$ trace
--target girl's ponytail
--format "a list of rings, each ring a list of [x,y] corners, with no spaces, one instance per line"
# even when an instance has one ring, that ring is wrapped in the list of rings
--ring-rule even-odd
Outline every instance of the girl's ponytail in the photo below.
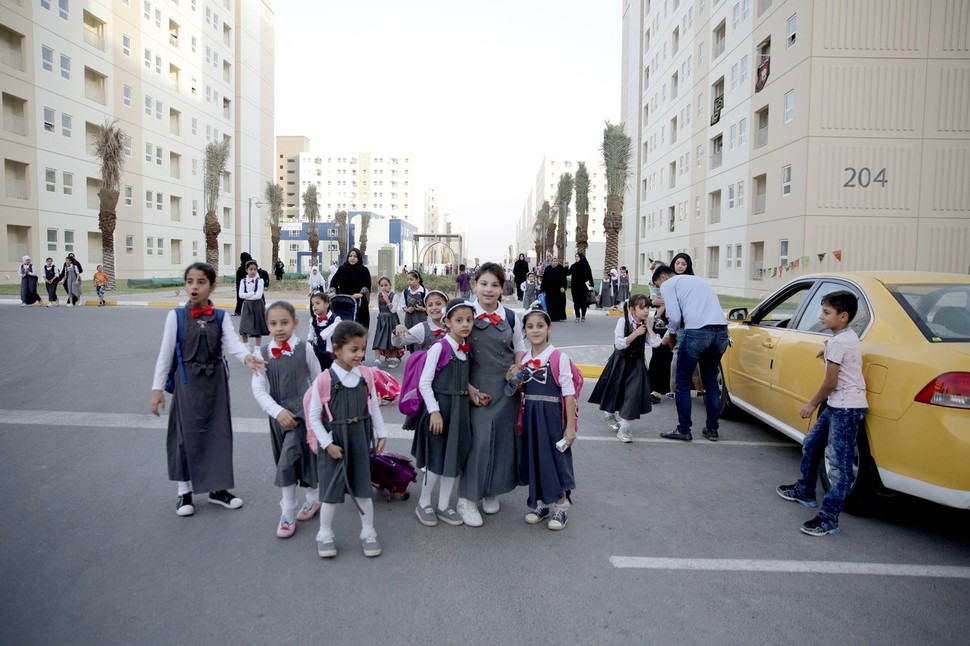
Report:
[[[623,302],[624,329],[625,336],[629,336],[631,332],[630,326],[629,305],[629,300]]]

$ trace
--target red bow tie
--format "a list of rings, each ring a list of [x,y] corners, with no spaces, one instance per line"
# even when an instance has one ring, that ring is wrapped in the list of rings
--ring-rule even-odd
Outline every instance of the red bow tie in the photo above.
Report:
[[[538,359],[535,359],[527,361],[522,365],[525,367],[530,367],[537,371],[540,368],[541,364]]]
[[[197,319],[201,316],[211,316],[214,311],[212,305],[208,305],[204,307],[200,307],[194,306],[191,310],[191,314],[193,319]]]
[[[469,344],[465,343],[461,343],[457,345],[457,350],[463,352],[467,354],[470,352],[470,348]]]
[[[493,313],[489,314],[487,313],[483,313],[476,318],[479,320],[489,320],[493,325],[497,325],[501,322],[502,318],[497,313]]]
[[[321,317],[319,315],[316,319],[319,325],[327,321],[329,317],[325,316]]]
[[[271,353],[275,359],[279,359],[284,352],[291,353],[291,349],[287,342],[283,342],[282,346],[271,348]]]
[[[442,336],[446,334],[446,330],[442,330],[438,329],[440,330],[434,330],[432,335],[436,338]]]

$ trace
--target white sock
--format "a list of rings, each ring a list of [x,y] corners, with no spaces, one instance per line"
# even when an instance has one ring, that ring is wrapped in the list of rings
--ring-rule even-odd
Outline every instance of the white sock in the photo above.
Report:
[[[314,504],[319,502],[319,487],[310,487],[305,490],[305,498],[307,503]]]
[[[438,501],[438,510],[445,511],[450,505],[450,500],[454,487],[457,482],[457,477],[450,477],[440,476],[440,485]]]
[[[281,493],[282,495],[280,504],[283,514],[292,515],[296,508],[296,484],[281,487]]]
[[[336,509],[336,504],[326,503],[322,503],[320,513],[319,511],[320,525],[320,529],[316,540],[333,537],[332,525]]]
[[[376,537],[376,531],[374,527],[374,510],[372,498],[356,498],[357,503],[364,512],[361,518],[361,531],[360,538]]]
[[[615,414],[610,412],[604,412],[603,414],[606,419],[609,419],[615,416]]]
[[[192,492],[192,485],[191,481],[177,481],[178,491],[177,495],[181,496]]]
[[[419,506],[423,508],[431,505],[432,490],[439,479],[439,475],[431,472],[427,471],[424,476],[422,483],[422,488],[419,500]]]
[[[618,416],[617,415],[617,420],[619,425],[621,429],[629,430],[630,424],[631,426],[631,421],[627,420],[624,419]]]

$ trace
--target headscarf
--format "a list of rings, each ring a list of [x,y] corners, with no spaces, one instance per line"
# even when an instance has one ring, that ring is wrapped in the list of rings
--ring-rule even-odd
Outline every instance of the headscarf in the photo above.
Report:
[[[322,290],[324,288],[325,284],[324,280],[317,267],[313,266],[311,269],[309,280],[309,285],[311,290],[320,289]]]
[[[688,254],[682,252],[675,255],[671,260],[669,264],[670,267],[673,268],[678,258],[682,258],[687,262],[687,267],[683,274],[690,275],[694,275],[692,260]],[[676,269],[675,272],[676,275]]]
[[[31,259],[29,255],[24,255],[22,258],[22,262],[23,264],[27,264]]]

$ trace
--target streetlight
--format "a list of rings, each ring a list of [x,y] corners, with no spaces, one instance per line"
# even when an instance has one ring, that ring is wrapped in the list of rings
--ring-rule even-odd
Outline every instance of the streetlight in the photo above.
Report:
[[[262,204],[257,197],[248,197],[249,206],[249,210],[248,212],[249,216],[248,221],[249,219],[249,251],[251,255],[253,251],[252,242],[252,210],[254,199],[257,209],[261,208]]]

